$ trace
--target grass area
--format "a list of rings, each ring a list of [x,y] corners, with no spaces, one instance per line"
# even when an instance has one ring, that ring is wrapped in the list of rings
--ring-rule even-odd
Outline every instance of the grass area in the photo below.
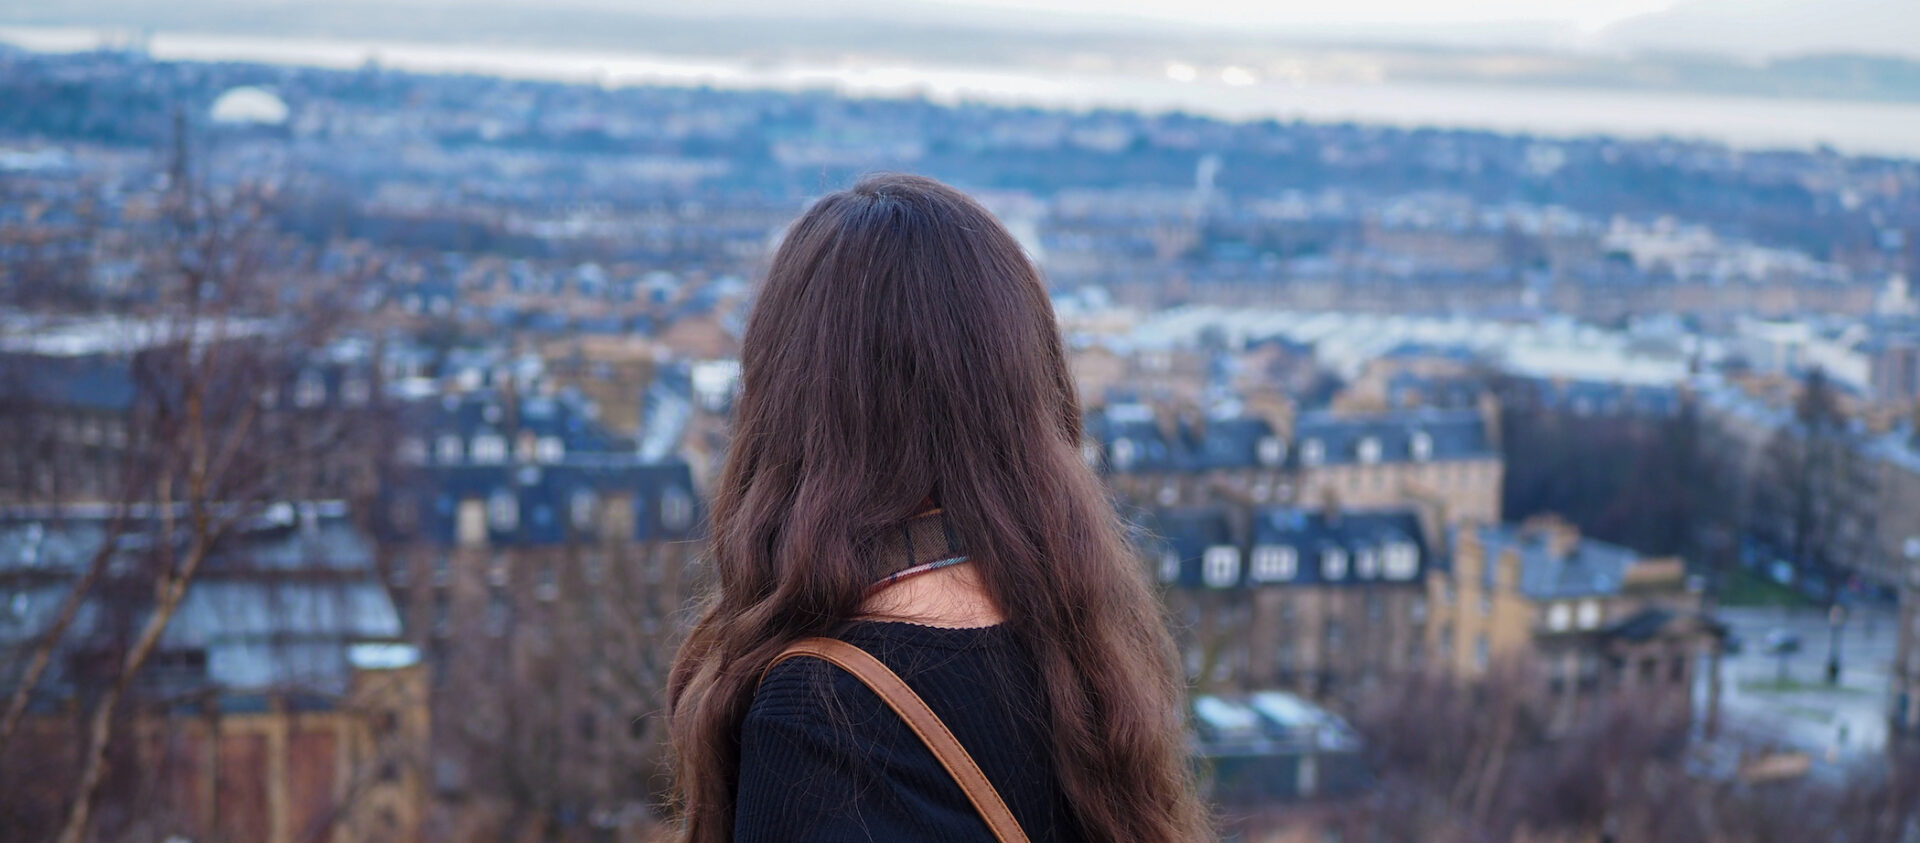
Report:
[[[1741,691],[1751,693],[1817,693],[1870,694],[1871,690],[1845,685],[1833,686],[1820,681],[1807,682],[1790,678],[1783,682],[1773,678],[1764,680],[1740,682],[1738,686]]]
[[[1822,724],[1832,724],[1836,718],[1834,713],[1830,710],[1801,706],[1786,706],[1782,709],[1791,716]]]
[[[1808,607],[1816,605],[1795,589],[1771,581],[1743,568],[1736,568],[1722,581],[1718,596],[1720,605],[1731,607]]]

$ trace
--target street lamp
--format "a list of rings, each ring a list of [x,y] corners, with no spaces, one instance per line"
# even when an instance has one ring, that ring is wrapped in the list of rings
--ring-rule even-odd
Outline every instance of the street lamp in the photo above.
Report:
[[[1837,686],[1840,673],[1840,636],[1841,628],[1845,621],[1846,612],[1843,605],[1836,603],[1830,608],[1829,616],[1830,634],[1830,647],[1827,668],[1827,684]]]

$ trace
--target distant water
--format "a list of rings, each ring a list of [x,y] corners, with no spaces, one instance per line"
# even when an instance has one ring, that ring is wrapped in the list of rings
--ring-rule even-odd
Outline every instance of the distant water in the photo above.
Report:
[[[1345,121],[1396,126],[1483,129],[1554,136],[1607,135],[1639,138],[1663,136],[1717,141],[1743,148],[1810,148],[1825,143],[1848,153],[1920,158],[1920,105],[1523,86],[1416,84],[1296,84],[1259,80],[1244,72],[1182,81],[1162,76],[1013,67],[987,68],[861,62],[764,64],[731,59],[368,40],[279,38],[159,32],[146,42],[155,59],[244,61],[351,68],[376,60],[381,66],[424,72],[460,72],[619,86],[650,84],[697,85],[743,89],[832,89],[859,96],[921,95],[938,102],[978,101],[1076,108],[1109,107],[1157,111],[1180,110],[1232,119],[1295,118],[1318,122]],[[0,40],[39,51],[85,50],[110,42],[113,34],[83,29],[0,27]]]

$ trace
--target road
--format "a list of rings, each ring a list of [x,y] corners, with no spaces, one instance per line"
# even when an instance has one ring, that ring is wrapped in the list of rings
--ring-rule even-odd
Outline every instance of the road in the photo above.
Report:
[[[1841,674],[1837,687],[1825,684],[1831,633],[1826,611],[1806,608],[1723,608],[1717,613],[1743,645],[1741,653],[1726,657],[1721,667],[1723,723],[1730,729],[1815,753],[1817,758],[1843,764],[1877,755],[1884,749],[1888,734],[1889,677],[1895,653],[1898,615],[1892,607],[1861,607],[1853,610],[1841,628],[1839,639]],[[1766,638],[1773,630],[1786,630],[1800,637],[1801,651],[1786,658],[1786,684],[1780,684],[1781,658],[1766,652]]]

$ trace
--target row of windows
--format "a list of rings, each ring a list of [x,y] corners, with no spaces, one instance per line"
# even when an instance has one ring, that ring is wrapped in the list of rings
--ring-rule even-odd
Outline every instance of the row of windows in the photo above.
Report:
[[[497,434],[481,434],[473,437],[470,444],[455,434],[443,434],[435,440],[435,458],[439,464],[456,464],[466,460],[476,464],[500,464],[508,461],[510,454],[506,438]],[[558,436],[523,436],[519,443],[517,456],[520,461],[558,462],[566,456],[565,442]],[[397,456],[402,461],[414,464],[426,464],[428,457],[426,441],[416,437],[408,437],[400,442]]]
[[[1255,455],[1258,464],[1266,466],[1279,466],[1285,461],[1288,449],[1287,443],[1277,437],[1267,436],[1256,442]],[[1113,464],[1117,468],[1123,470],[1130,468],[1139,457],[1139,445],[1130,439],[1122,437],[1113,440],[1110,446]],[[1409,438],[1406,457],[1415,462],[1425,462],[1433,458],[1434,443],[1431,435],[1424,431],[1415,431]],[[1363,437],[1356,445],[1353,456],[1361,463],[1372,464],[1382,462],[1386,457],[1384,445],[1378,437]],[[1327,448],[1321,439],[1309,437],[1300,443],[1300,463],[1307,466],[1322,465],[1327,459]],[[1091,464],[1097,456],[1097,447],[1090,444],[1084,454]]]
[[[1335,581],[1353,578],[1364,580],[1384,579],[1398,581],[1412,580],[1417,574],[1419,566],[1419,549],[1410,542],[1392,542],[1379,547],[1365,547],[1351,553],[1345,548],[1333,547],[1323,549],[1319,555],[1321,580]],[[1255,545],[1251,554],[1249,577],[1255,582],[1289,582],[1298,578],[1300,571],[1300,555],[1297,548],[1287,545]],[[1207,549],[1202,556],[1202,580],[1209,587],[1227,587],[1237,584],[1240,578],[1241,553],[1239,548],[1231,545],[1216,545]],[[1169,582],[1178,578],[1180,561],[1176,554],[1168,553],[1162,560],[1161,578]]]
[[[512,531],[519,528],[522,514],[519,496],[511,489],[498,489],[485,500],[484,523],[472,509],[462,506],[457,529],[460,540],[467,543],[477,542],[483,538],[487,528],[499,531]],[[686,490],[674,486],[661,491],[658,502],[661,528],[671,531],[684,530],[691,526],[694,512],[693,500]],[[569,515],[575,528],[584,530],[593,528],[600,508],[600,498],[590,489],[578,489],[569,498]],[[543,504],[536,507],[533,516],[538,526],[549,526],[553,515],[550,507]]]

